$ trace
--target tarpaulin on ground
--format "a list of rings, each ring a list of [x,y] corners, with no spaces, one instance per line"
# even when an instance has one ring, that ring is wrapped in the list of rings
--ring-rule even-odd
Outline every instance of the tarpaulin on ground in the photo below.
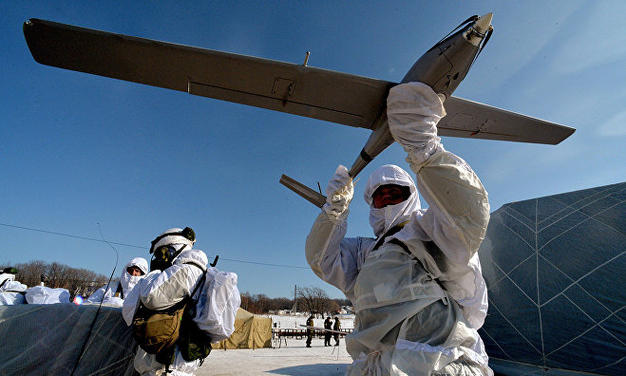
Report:
[[[485,325],[480,331],[490,358],[490,366],[500,375],[571,375],[580,373],[602,375],[623,375],[626,364],[626,256],[626,182],[601,187],[506,204],[492,214],[486,238],[479,251],[483,272],[489,291],[489,310]]]
[[[102,307],[95,322],[90,336],[89,331],[99,306],[79,306],[72,304],[61,304],[39,305],[23,304],[11,306],[0,306],[0,375],[65,375],[115,375],[132,375],[134,354],[136,346],[130,328],[123,322],[120,308]]]
[[[216,349],[243,349],[266,348],[271,347],[272,329],[272,319],[265,317],[255,315],[239,307],[236,315],[235,322],[235,332],[228,338],[212,346]]]

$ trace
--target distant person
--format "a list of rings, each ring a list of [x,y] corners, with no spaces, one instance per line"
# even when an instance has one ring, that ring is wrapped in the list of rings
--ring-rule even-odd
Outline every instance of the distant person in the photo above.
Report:
[[[24,295],[27,288],[27,286],[15,280],[15,276],[18,272],[18,270],[14,268],[8,267],[0,270],[0,305],[10,305],[25,304],[25,299]]]
[[[437,134],[437,122],[446,115],[441,98],[427,85],[414,82],[391,87],[387,101],[387,113],[391,135],[407,152],[407,162],[416,174],[421,193],[429,205],[428,209],[421,209],[417,188],[409,174],[397,165],[385,165],[374,171],[367,182],[363,197],[370,207],[369,221],[376,237],[346,238],[348,207],[353,195],[353,182],[345,167],[339,166],[326,191],[327,201],[312,228],[306,243],[306,257],[313,271],[322,279],[342,290],[355,307],[356,323],[353,333],[346,337],[346,347],[353,360],[347,375],[493,375],[483,343],[477,331],[483,324],[487,310],[487,293],[477,252],[486,232],[489,216],[488,196],[480,180],[465,161],[444,149]]]
[[[332,333],[328,331],[324,331],[324,346],[331,346],[330,340],[332,335]],[[324,322],[324,328],[328,330],[332,329],[332,321],[330,317],[331,316],[327,316]]]
[[[123,317],[128,325],[133,325],[134,334],[140,345],[135,356],[134,363],[135,370],[142,375],[160,375],[189,376],[194,374],[211,350],[211,344],[227,338],[233,333],[236,312],[240,305],[240,294],[237,288],[237,274],[222,272],[208,265],[207,255],[202,251],[192,248],[196,240],[194,232],[190,227],[168,229],[152,241],[150,249],[152,256],[149,273],[142,279],[124,302]],[[180,326],[178,338],[157,338],[170,342],[157,352],[151,352],[153,347],[147,340],[153,329],[164,329],[160,327],[147,327],[151,317],[166,317],[174,315],[175,319],[168,323],[174,325],[177,321]],[[144,337],[140,337],[140,328],[147,329]]]
[[[309,348],[311,347],[311,344],[314,332],[313,325],[314,327],[314,317],[312,313],[307,320],[306,323],[307,328],[306,333],[307,338],[306,341],[306,347]]]
[[[341,324],[339,319],[336,315],[334,319],[333,330],[338,331],[341,329]],[[335,346],[339,346],[339,333],[335,333],[333,334],[335,342]]]
[[[148,264],[147,260],[141,257],[137,257],[130,260],[122,271],[118,281],[112,281],[107,290],[107,285],[104,285],[89,296],[86,302],[91,303],[101,303],[115,306],[122,307],[124,299],[125,299],[133,288],[148,272]]]

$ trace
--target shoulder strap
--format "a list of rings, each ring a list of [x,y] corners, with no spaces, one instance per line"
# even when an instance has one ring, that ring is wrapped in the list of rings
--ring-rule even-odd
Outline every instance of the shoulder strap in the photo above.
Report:
[[[378,237],[374,246],[371,250],[375,250],[377,249],[383,244],[386,237],[393,235],[400,231],[408,221],[399,224],[391,228],[385,233],[379,237]]]
[[[196,286],[193,291],[188,297],[189,300],[193,301],[193,298],[200,287],[204,285],[206,278],[207,270],[204,270],[204,271],[201,278],[196,285]],[[192,261],[188,262],[183,263],[185,264],[192,265],[202,270],[202,269],[199,264],[196,263]]]
[[[447,291],[438,278],[434,278],[419,259],[411,253],[406,244],[399,240],[395,238],[388,242],[400,246],[405,252],[409,254],[410,257],[418,262],[434,282],[435,281],[439,286],[447,295]],[[432,241],[423,241],[425,248],[430,251],[435,250],[442,252],[437,245]],[[449,304],[447,296],[443,300],[445,305]]]
[[[115,297],[115,294],[119,293],[121,299],[124,299],[124,293],[122,285],[121,280],[118,282],[118,286],[115,293],[113,294]]]
[[[193,301],[193,297],[196,293],[199,288],[204,284],[206,277],[206,271],[205,271],[191,294],[172,306],[161,310],[151,310],[145,307],[139,298],[138,304],[139,303],[135,316],[136,316],[139,311],[143,309],[147,311],[152,313],[163,312],[172,312],[176,311],[185,306],[191,301]],[[184,264],[194,265],[202,270],[196,263],[189,262]]]
[[[193,299],[193,295],[194,296],[201,285],[203,286],[206,280],[206,271],[204,271],[200,280],[197,284],[193,291],[188,298]]]
[[[432,241],[422,241],[427,251],[432,254],[435,253],[442,253],[442,252],[438,246]],[[399,246],[407,253],[412,257],[418,259],[409,251],[408,246],[401,241],[396,238],[393,239],[388,242]]]

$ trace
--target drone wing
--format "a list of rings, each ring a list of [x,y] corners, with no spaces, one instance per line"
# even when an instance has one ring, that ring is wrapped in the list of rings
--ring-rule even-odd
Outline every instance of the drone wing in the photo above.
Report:
[[[384,110],[389,89],[396,83],[295,64],[145,39],[84,28],[31,18],[24,25],[24,32],[28,46],[35,60],[41,64],[186,92],[192,94],[264,108],[351,126],[373,129]],[[569,136],[574,129],[458,98],[452,97],[446,101],[447,116],[439,124],[439,135],[447,136],[556,144]]]

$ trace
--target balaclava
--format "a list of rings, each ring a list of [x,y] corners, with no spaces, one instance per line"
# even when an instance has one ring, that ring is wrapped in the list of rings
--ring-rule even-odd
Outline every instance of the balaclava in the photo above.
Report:
[[[369,222],[374,232],[377,237],[385,234],[388,230],[397,225],[408,220],[412,213],[420,209],[420,201],[414,181],[406,171],[395,165],[383,165],[372,173],[367,183],[364,194],[364,198],[370,207],[370,211]],[[403,202],[393,205],[389,205],[383,208],[374,208],[372,196],[378,187],[389,184],[393,184],[410,187],[410,197]]]
[[[143,278],[144,278],[148,271],[148,264],[146,259],[140,257],[136,257],[129,261],[126,265],[120,276],[120,283],[122,287],[124,296],[128,296],[128,294],[137,283]],[[127,269],[133,266],[138,268],[144,273],[140,276],[133,276],[128,273]]]

